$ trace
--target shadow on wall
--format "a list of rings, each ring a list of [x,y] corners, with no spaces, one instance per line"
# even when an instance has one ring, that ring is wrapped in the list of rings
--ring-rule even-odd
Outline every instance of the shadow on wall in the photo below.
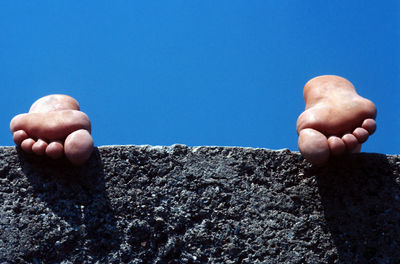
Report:
[[[326,222],[338,252],[340,260],[346,263],[395,263],[392,261],[400,259],[400,198],[399,173],[391,167],[385,155],[375,154],[359,154],[334,161],[326,167],[318,170],[316,174],[319,191],[322,201]]]
[[[41,246],[34,252],[30,252],[31,256],[24,256],[26,261],[38,261],[42,258],[50,261],[61,261],[60,257],[65,256],[65,252],[71,252],[71,255],[77,256],[77,261],[84,261],[88,255],[103,260],[109,252],[120,244],[120,236],[117,231],[116,222],[110,202],[106,192],[103,165],[97,147],[85,167],[73,167],[65,160],[54,161],[39,157],[26,155],[19,150],[19,159],[22,164],[23,171],[33,189],[33,196],[34,202],[28,216],[29,220],[39,215],[38,221],[41,221],[41,225],[36,225],[43,230],[29,230],[30,234],[25,236],[37,241],[30,242]],[[48,234],[43,234],[48,230],[52,231]],[[45,161],[46,166],[42,166]]]

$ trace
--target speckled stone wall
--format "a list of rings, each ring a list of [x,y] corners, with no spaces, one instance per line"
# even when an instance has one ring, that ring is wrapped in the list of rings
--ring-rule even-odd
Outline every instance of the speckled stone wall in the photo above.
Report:
[[[400,157],[377,154],[359,154],[346,156],[332,161],[323,168],[313,167],[304,161],[299,154],[288,150],[274,151],[263,149],[224,147],[190,147],[175,145],[170,147],[128,146],[106,146],[97,148],[88,163],[81,167],[71,167],[66,160],[53,161],[40,157],[25,155],[13,147],[0,147],[0,263],[297,263],[400,263]]]

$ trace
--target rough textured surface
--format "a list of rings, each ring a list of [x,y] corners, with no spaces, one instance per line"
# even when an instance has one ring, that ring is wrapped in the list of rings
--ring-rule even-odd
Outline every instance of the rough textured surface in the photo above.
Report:
[[[224,263],[400,263],[400,157],[375,154],[360,154],[343,157],[321,168],[315,168],[306,163],[298,153],[260,149],[219,147],[202,147],[190,148],[179,144],[169,147],[127,146],[99,147],[85,166],[77,168],[72,167],[65,161],[52,161],[45,158],[25,155],[13,147],[0,147],[0,263]]]

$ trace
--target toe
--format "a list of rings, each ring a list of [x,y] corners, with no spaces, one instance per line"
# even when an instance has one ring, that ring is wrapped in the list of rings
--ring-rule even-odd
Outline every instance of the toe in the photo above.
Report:
[[[35,142],[32,138],[28,138],[24,140],[21,143],[21,147],[24,152],[29,153],[33,153],[32,148],[35,143]]]
[[[359,127],[355,129],[352,134],[356,137],[359,143],[363,143],[367,140],[369,136],[369,132],[365,129],[361,127]]]
[[[18,130],[13,133],[13,139],[16,145],[20,146],[22,142],[28,138],[28,134],[23,130]]]
[[[81,165],[86,162],[89,158],[93,150],[93,140],[90,134],[87,130],[81,129],[70,134],[66,139],[64,144],[64,148],[66,157],[70,160],[73,165]]]
[[[33,144],[32,149],[33,153],[35,153],[37,155],[43,155],[45,152],[48,145],[44,140],[40,139],[39,139]]]
[[[45,151],[46,155],[54,159],[57,159],[63,156],[64,149],[62,143],[58,141],[54,141],[49,144],[48,145]]]
[[[316,130],[312,129],[302,129],[299,134],[299,139],[298,141],[299,149],[303,157],[311,163],[315,165],[321,165],[328,161],[330,153],[328,142],[327,138],[321,133]]]
[[[352,134],[345,134],[342,138],[342,139],[346,146],[347,150],[352,151],[356,148],[359,143],[356,137]]]
[[[365,119],[364,122],[363,122],[361,127],[368,131],[369,135],[372,135],[375,131],[377,126],[376,125],[376,121],[373,119]]]
[[[334,136],[332,136],[328,138],[328,143],[330,150],[333,155],[340,155],[344,153],[346,149],[346,145],[345,144],[341,138]]]

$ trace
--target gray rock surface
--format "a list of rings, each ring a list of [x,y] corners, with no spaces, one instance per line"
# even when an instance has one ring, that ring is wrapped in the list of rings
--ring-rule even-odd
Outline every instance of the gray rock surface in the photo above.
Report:
[[[53,161],[46,158],[27,155],[13,147],[0,147],[0,263],[296,263],[400,263],[400,157],[377,154],[356,154],[333,160],[326,167],[316,168],[305,162],[298,153],[260,149],[225,147],[190,147],[175,145],[170,147],[128,146],[106,146],[97,148],[86,166],[73,168],[66,160]]]

